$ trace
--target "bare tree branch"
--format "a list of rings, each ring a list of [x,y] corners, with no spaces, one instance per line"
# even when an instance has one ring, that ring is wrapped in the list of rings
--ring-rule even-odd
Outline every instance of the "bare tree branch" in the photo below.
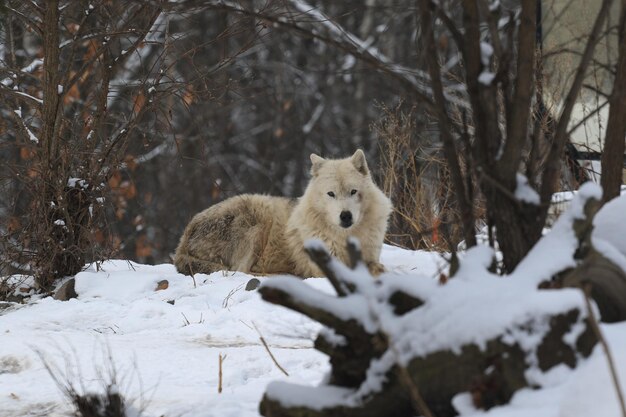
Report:
[[[535,24],[536,10],[536,0],[522,0],[518,38],[517,64],[514,90],[511,107],[515,111],[507,114],[507,131],[502,156],[498,164],[498,168],[505,180],[512,179],[519,168],[522,156],[522,150],[526,142],[530,115],[531,103],[534,87],[534,65],[536,28]]]
[[[426,74],[422,74],[413,69],[405,68],[392,62],[382,55],[373,52],[372,48],[364,48],[365,42],[345,30],[329,18],[321,14],[311,7],[307,10],[299,10],[303,15],[309,17],[309,21],[298,21],[292,16],[288,18],[281,14],[276,14],[270,10],[256,10],[227,2],[208,0],[189,0],[175,4],[168,4],[170,10],[190,7],[217,10],[256,18],[272,27],[285,30],[305,38],[315,39],[352,55],[356,58],[400,83],[415,95],[426,108],[435,112],[430,89],[426,82]],[[465,100],[448,94],[447,99],[460,106],[467,106]],[[325,34],[320,32],[319,24],[325,24],[335,29]],[[305,24],[313,25],[310,29]],[[302,6],[301,1],[297,5]]]
[[[600,33],[609,12],[613,0],[603,0],[599,11],[591,31],[582,56],[576,72],[574,80],[566,97],[564,103],[552,141],[546,163],[545,171],[543,175],[540,196],[542,202],[548,202],[556,189],[559,172],[560,172],[561,160],[567,138],[567,128],[576,99],[581,89],[588,66],[591,60],[596,46],[598,42]]]
[[[461,213],[461,220],[464,225],[464,235],[467,246],[471,247],[476,245],[475,228],[475,221],[472,209],[472,202],[468,198],[469,193],[466,189],[458,158],[458,152],[450,128],[452,124],[447,113],[440,70],[432,25],[432,18],[429,5],[429,0],[420,0],[421,20],[427,54],[429,55],[429,71],[432,83],[436,112],[439,123],[439,129],[448,166],[453,183],[457,202]]]

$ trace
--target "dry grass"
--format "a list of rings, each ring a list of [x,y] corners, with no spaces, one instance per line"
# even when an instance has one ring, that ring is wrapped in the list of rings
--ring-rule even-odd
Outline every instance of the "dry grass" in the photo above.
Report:
[[[279,364],[275,357],[272,353],[265,339],[262,335],[260,331],[254,322],[252,322],[254,328],[258,334],[259,338],[263,345],[273,362],[277,367],[285,376],[289,376],[288,372]]]
[[[462,231],[456,210],[451,206],[452,194],[447,167],[438,148],[426,148],[421,143],[416,124],[417,117],[415,107],[405,111],[400,105],[394,108],[383,107],[383,118],[372,127],[378,136],[380,149],[382,186],[383,190],[392,200],[394,208],[387,236],[389,242],[405,248],[416,249],[448,250],[458,244],[462,239]]]
[[[80,367],[77,367],[78,359],[72,364],[68,354],[65,359],[65,372],[56,364],[48,360],[42,351],[36,351],[48,373],[62,393],[73,406],[74,410],[72,415],[76,417],[126,417],[130,414],[140,416],[143,411],[143,407],[137,410],[127,405],[127,401],[120,392],[120,381],[118,377],[117,369],[113,361],[112,354],[108,346],[102,351],[106,362],[105,369],[98,369],[98,377],[102,382],[102,392],[88,392],[84,385],[85,378],[80,372]],[[78,368],[78,374],[71,369]],[[77,359],[76,351],[74,355]]]
[[[227,355],[222,356],[221,352],[219,355],[219,360],[218,381],[218,393],[222,393],[223,389],[223,363],[226,359]]]

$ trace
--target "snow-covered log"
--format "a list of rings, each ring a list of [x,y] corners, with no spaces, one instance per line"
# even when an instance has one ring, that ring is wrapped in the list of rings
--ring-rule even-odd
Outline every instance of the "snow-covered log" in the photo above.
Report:
[[[574,227],[581,243],[577,257],[583,260],[577,267],[562,274],[557,281],[557,285],[582,288],[589,293],[598,306],[602,322],[617,322],[626,320],[626,246],[622,241],[626,228],[624,224],[624,213],[626,213],[626,194],[604,205],[594,217],[595,211],[599,209],[599,204],[590,205],[587,223],[580,221]]]
[[[592,219],[599,205],[600,191],[594,185],[582,188],[568,211],[510,275],[502,277],[488,272],[494,254],[489,248],[476,247],[466,253],[455,276],[443,285],[428,277],[402,276],[389,273],[375,280],[360,261],[356,242],[349,242],[348,247],[353,256],[351,268],[333,259],[318,245],[311,245],[308,250],[311,257],[327,274],[337,294],[333,296],[318,291],[297,278],[284,277],[267,280],[259,290],[264,299],[302,313],[327,326],[315,342],[315,347],[329,356],[332,369],[324,385],[312,387],[276,382],[269,385],[260,406],[263,416],[401,416],[424,415],[424,405],[419,405],[420,397],[433,414],[440,417],[457,415],[452,399],[459,394],[469,393],[475,407],[487,408],[508,402],[519,388],[541,385],[538,375],[559,365],[574,367],[591,353],[598,339],[589,324],[583,292],[578,289],[544,284],[569,275],[591,262],[590,256],[606,260],[591,244]]]

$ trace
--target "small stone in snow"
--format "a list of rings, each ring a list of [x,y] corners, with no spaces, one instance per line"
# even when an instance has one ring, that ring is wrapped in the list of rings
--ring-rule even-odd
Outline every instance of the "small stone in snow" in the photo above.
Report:
[[[55,300],[63,301],[67,301],[73,298],[79,297],[75,290],[75,279],[73,278],[66,282],[58,288],[54,295]]]
[[[245,289],[247,291],[251,291],[255,290],[259,287],[260,283],[260,280],[256,278],[251,278],[247,283]]]

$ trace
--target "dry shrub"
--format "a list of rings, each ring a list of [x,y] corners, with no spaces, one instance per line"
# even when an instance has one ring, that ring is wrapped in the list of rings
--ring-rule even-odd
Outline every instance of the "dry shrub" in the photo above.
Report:
[[[453,200],[448,171],[439,147],[425,145],[428,141],[421,137],[417,127],[417,113],[414,107],[407,110],[401,104],[394,108],[382,107],[383,117],[372,127],[378,136],[381,159],[381,174],[383,190],[391,199],[394,205],[394,211],[390,220],[387,239],[391,243],[410,249],[448,250],[456,246],[462,239],[462,232],[457,213],[451,204]]]
[[[85,388],[85,380],[80,371],[78,356],[73,348],[73,354],[76,358],[74,363],[70,358],[70,353],[65,353],[64,371],[55,361],[50,361],[42,351],[35,350],[49,375],[68,401],[72,404],[74,411],[72,415],[76,417],[140,417],[143,413],[143,405],[138,409],[131,405],[133,401],[126,398],[120,391],[123,382],[118,377],[118,370],[113,360],[111,349],[108,345],[101,350],[105,361],[104,368],[97,370],[97,377],[101,383],[101,388],[91,392]]]
[[[106,386],[105,392],[101,394],[81,394],[73,393],[70,399],[76,408],[75,417],[127,417],[125,409],[124,400],[122,396],[116,391],[114,386]]]
[[[114,254],[108,229],[105,202],[110,200],[111,192],[106,183],[112,168],[121,165],[121,152],[111,152],[107,160],[98,161],[95,156],[99,156],[97,141],[88,142],[78,135],[69,134],[59,141],[57,164],[48,164],[42,146],[32,146],[33,156],[27,160],[21,160],[10,165],[21,179],[19,196],[10,205],[10,215],[0,219],[0,275],[22,273],[34,275],[37,291],[44,292],[51,291],[57,279],[77,274],[88,263],[108,258]],[[28,176],[21,175],[22,172],[30,172]]]
[[[8,45],[12,59],[6,69],[11,82],[23,89],[12,95],[0,95],[0,103],[4,108],[17,110],[0,114],[7,130],[0,130],[0,156],[6,157],[6,163],[0,164],[0,197],[0,226],[0,275],[22,272],[34,275],[38,292],[50,292],[58,278],[77,274],[86,263],[108,258],[115,249],[106,220],[105,202],[111,203],[116,190],[108,181],[120,170],[130,170],[134,161],[126,156],[132,141],[139,140],[146,126],[154,127],[162,98],[173,94],[177,86],[160,87],[165,72],[158,69],[166,54],[164,45],[154,47],[150,69],[141,68],[141,60],[128,58],[139,54],[149,33],[163,30],[156,22],[162,11],[158,5],[135,3],[129,5],[104,1],[92,2],[87,10],[78,1],[58,9],[53,1],[45,8],[30,2],[11,1],[9,10],[15,24],[5,27],[0,36],[20,36],[38,47],[18,55],[18,41]],[[29,30],[18,16],[44,16],[34,22],[37,30]],[[136,190],[134,186],[126,188],[125,199],[135,198]],[[85,43],[83,39],[87,33],[98,33],[97,37]],[[29,65],[40,69],[30,74],[20,69]],[[146,103],[145,94],[151,95]]]

